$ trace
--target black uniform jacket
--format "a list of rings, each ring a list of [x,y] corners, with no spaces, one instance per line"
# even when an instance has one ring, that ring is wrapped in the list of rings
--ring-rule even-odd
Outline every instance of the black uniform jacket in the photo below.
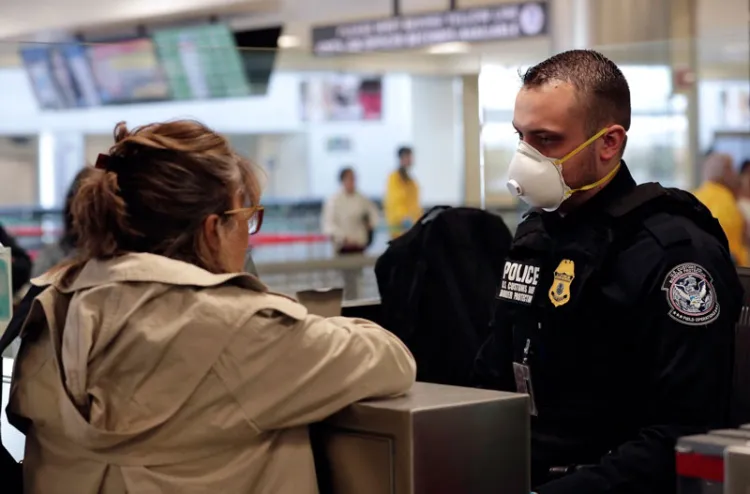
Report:
[[[514,368],[532,398],[532,485],[539,494],[668,493],[675,492],[675,438],[725,425],[731,388],[734,327],[741,307],[742,290],[722,233],[710,233],[695,217],[667,212],[662,202],[645,203],[646,215],[635,224],[614,220],[607,211],[632,195],[636,186],[625,164],[612,181],[588,202],[564,217],[557,213],[531,213],[519,227],[505,267],[492,334],[477,358],[477,385],[512,391],[520,390]]]

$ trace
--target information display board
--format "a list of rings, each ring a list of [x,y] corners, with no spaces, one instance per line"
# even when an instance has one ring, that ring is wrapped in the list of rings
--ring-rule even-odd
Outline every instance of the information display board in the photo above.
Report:
[[[232,33],[226,25],[218,24],[160,30],[154,33],[153,40],[167,76],[173,98],[179,100],[234,97],[249,95],[249,85],[244,73],[243,64]]]
[[[49,46],[36,46],[23,48],[20,53],[22,59],[41,110],[57,110],[73,107],[73,100],[67,101],[61,85],[65,81],[58,81],[56,77],[62,73],[58,63],[58,71],[53,66],[53,55]]]
[[[99,91],[101,102],[105,104],[114,104],[164,100],[170,98],[170,90],[155,52],[153,42],[145,37],[131,40],[90,46],[88,52]]]

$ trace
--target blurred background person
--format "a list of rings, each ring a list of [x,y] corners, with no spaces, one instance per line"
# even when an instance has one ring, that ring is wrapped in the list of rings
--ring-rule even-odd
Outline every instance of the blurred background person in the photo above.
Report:
[[[371,245],[376,227],[379,222],[379,215],[377,207],[373,202],[358,191],[356,184],[356,174],[352,167],[346,167],[340,171],[339,180],[341,187],[338,192],[325,201],[322,211],[322,231],[331,238],[335,251],[338,255],[361,254]],[[344,283],[344,297],[351,300],[359,298],[359,285],[362,273],[360,268],[341,270]]]
[[[36,277],[41,275],[60,263],[73,257],[78,240],[78,236],[74,228],[71,208],[72,202],[83,180],[92,173],[93,168],[89,167],[85,167],[76,175],[68,190],[63,210],[63,229],[61,237],[55,243],[46,245],[42,248],[34,262],[32,273],[32,277]]]
[[[419,186],[410,173],[413,162],[413,150],[409,147],[400,147],[397,152],[399,167],[388,177],[384,202],[384,213],[391,238],[396,238],[409,230],[412,226],[422,215]]]
[[[711,212],[721,225],[727,237],[733,259],[738,266],[748,266],[746,239],[746,221],[740,209],[737,196],[740,183],[739,177],[733,166],[733,161],[730,155],[718,153],[712,153],[705,159],[703,171],[704,183],[693,193]]]
[[[337,254],[363,253],[372,242],[373,232],[379,222],[379,213],[376,205],[357,190],[356,182],[357,178],[354,170],[350,167],[346,167],[339,172],[339,180],[341,187],[339,191],[327,199],[323,206],[322,215],[322,229],[324,234],[330,236]]]
[[[739,177],[739,183],[738,204],[745,220],[746,224],[750,223],[750,159],[743,162],[740,168]]]

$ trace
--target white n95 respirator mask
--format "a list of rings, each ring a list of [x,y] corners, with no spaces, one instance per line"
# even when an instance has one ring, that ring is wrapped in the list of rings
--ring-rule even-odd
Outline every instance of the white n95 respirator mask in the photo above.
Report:
[[[593,189],[612,178],[619,169],[619,165],[604,177],[594,183],[573,190],[566,184],[562,174],[562,165],[568,160],[576,155],[607,132],[609,128],[605,128],[562,158],[556,159],[547,157],[524,141],[519,142],[517,150],[510,163],[509,167],[507,187],[514,197],[518,197],[532,207],[539,208],[549,212],[557,210],[564,201],[576,192]]]

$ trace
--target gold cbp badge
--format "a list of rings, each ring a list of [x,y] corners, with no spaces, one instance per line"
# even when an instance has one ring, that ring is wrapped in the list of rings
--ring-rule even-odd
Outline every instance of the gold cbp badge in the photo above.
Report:
[[[571,260],[563,259],[555,270],[552,286],[549,292],[549,300],[555,307],[559,307],[569,302],[570,298],[570,286],[575,277],[575,263]]]

